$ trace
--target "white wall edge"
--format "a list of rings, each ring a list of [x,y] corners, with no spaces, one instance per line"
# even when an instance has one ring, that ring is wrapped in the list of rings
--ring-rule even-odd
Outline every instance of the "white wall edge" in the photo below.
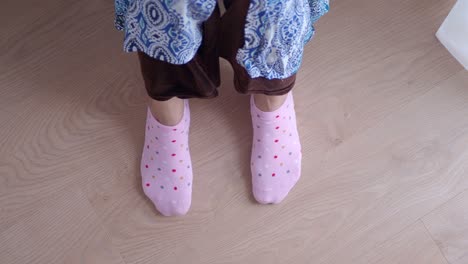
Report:
[[[436,36],[443,45],[458,62],[463,65],[466,70],[468,70],[468,0],[458,0],[441,26],[437,32]]]

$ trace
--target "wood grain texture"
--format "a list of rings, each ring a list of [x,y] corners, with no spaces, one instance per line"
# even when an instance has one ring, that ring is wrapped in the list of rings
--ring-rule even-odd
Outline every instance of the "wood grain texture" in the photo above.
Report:
[[[452,264],[459,264],[468,263],[468,191],[465,191],[441,206],[423,218],[424,223],[433,238],[448,261]]]
[[[8,229],[0,234],[0,255],[3,263],[104,263],[124,263],[118,251],[113,247],[109,234],[101,223],[83,192],[75,188],[65,188],[59,195],[54,195],[45,201],[29,214],[23,217],[16,223]]]
[[[146,98],[136,56],[122,53],[122,34],[113,30],[113,1],[32,0],[26,8],[21,2],[9,1],[0,11],[0,163],[0,260],[12,263],[266,263],[422,263],[444,263],[436,244],[422,227],[422,218],[447,259],[463,259],[468,234],[448,225],[445,217],[459,219],[467,204],[459,195],[468,188],[465,173],[468,169],[468,75],[433,36],[454,2],[398,0],[393,1],[377,0],[333,1],[331,12],[317,23],[317,36],[307,48],[295,91],[295,95],[304,155],[303,175],[298,185],[281,205],[261,206],[254,202],[251,193],[249,164],[251,136],[248,96],[235,94],[232,83],[232,71],[225,61],[221,62],[223,83],[219,98],[211,100],[192,100],[191,148],[195,177],[192,209],[185,218],[165,218],[158,215],[140,188],[139,161],[144,132]]]
[[[365,254],[357,259],[356,264],[410,264],[418,263],[431,264],[449,264],[441,253],[439,249],[430,236],[421,221],[417,221],[417,222],[409,226],[396,235],[366,254]]]

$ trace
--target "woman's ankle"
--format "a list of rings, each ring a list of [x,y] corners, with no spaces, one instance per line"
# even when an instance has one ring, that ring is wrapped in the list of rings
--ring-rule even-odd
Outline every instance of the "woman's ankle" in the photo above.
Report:
[[[178,124],[182,120],[184,111],[184,100],[175,97],[165,101],[158,101],[150,98],[148,105],[153,116],[158,122],[164,125],[169,126],[174,126]]]
[[[278,109],[282,106],[285,101],[287,97],[287,94],[278,96],[270,96],[262,94],[255,94],[254,97],[254,101],[257,108],[264,112],[272,112]]]

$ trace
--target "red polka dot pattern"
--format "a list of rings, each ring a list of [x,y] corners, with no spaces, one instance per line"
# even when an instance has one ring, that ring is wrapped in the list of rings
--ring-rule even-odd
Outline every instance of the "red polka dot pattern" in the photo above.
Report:
[[[188,145],[188,133],[190,124],[187,100],[184,100],[186,107],[184,113],[185,118],[177,125],[173,127],[162,125],[153,117],[149,109],[147,116],[147,126],[148,130],[145,134],[145,141],[141,162],[142,185],[145,193],[156,206],[156,209],[166,216],[185,214],[189,209],[191,202],[191,194],[192,190],[191,183],[193,178],[190,153],[186,147]]]
[[[300,142],[296,124],[293,99],[291,93],[288,93],[285,103],[278,109],[272,112],[263,112],[256,106],[252,95],[251,98],[251,112],[253,132],[253,136],[251,162],[252,186],[255,199],[259,202],[264,204],[271,203],[278,203],[283,200],[296,183],[300,176],[301,167]],[[263,177],[266,175],[270,177]]]

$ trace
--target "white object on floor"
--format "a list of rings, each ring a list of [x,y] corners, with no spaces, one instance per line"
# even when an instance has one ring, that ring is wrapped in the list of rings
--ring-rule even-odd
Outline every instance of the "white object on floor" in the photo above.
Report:
[[[436,34],[436,35],[439,40],[456,59],[468,70],[468,0],[458,0],[447,17],[444,21],[439,29]]]

